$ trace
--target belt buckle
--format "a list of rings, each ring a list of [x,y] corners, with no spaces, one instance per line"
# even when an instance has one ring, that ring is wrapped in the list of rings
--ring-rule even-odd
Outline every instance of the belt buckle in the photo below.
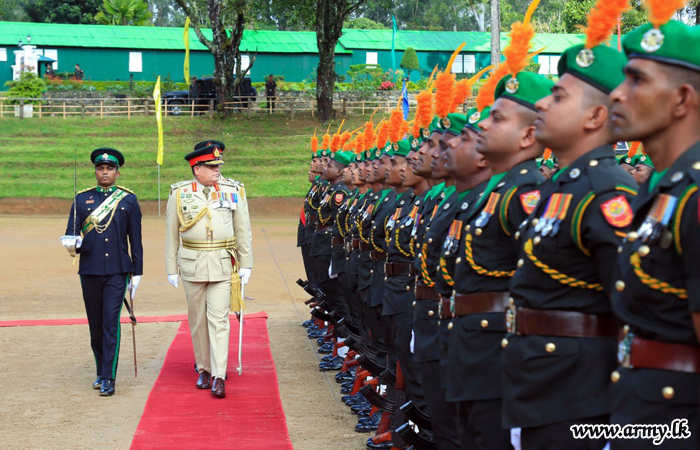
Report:
[[[517,331],[516,326],[517,308],[514,303],[510,303],[506,308],[505,313],[505,322],[506,328],[508,333],[515,334]]]
[[[438,317],[441,318],[443,317],[443,297],[441,296],[439,297],[438,308]]]
[[[627,368],[634,368],[630,363],[631,359],[631,354],[632,344],[635,337],[633,333],[627,332],[619,342],[618,345],[618,351],[617,356],[618,362],[622,367]]]
[[[450,299],[450,313],[452,318],[456,317],[456,308],[455,303],[456,305],[455,295],[455,291],[453,291],[451,296]]]

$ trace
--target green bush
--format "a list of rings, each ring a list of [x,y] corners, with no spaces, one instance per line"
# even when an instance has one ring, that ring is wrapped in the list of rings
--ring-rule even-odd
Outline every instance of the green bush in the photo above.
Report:
[[[15,81],[9,81],[4,84],[9,87],[8,95],[9,98],[41,98],[44,91],[46,91],[46,83],[33,72],[23,71],[21,74],[19,79]],[[25,104],[37,104],[41,101],[26,101]],[[19,104],[19,100],[12,100],[10,104]]]

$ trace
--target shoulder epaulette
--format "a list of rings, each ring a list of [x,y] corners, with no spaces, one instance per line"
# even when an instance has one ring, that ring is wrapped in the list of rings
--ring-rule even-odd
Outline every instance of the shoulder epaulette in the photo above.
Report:
[[[696,185],[700,186],[700,161],[697,161],[690,165],[691,169],[687,170],[690,177]]]
[[[636,186],[630,176],[626,176],[624,172],[620,170],[618,165],[604,164],[602,163],[595,165],[588,164],[585,169],[590,183],[591,191],[596,195],[614,191],[620,186]],[[630,190],[636,191],[635,188]]]
[[[186,180],[177,183],[171,184],[170,188],[172,192],[173,191],[182,186],[187,185],[192,183],[192,180]]]
[[[77,192],[76,195],[79,194],[90,191],[91,190],[95,189],[94,185],[93,187],[86,188]]]
[[[240,182],[233,179],[228,178],[224,178],[222,177],[218,182],[218,184],[223,185],[234,187],[244,187],[243,183]]]
[[[539,173],[538,171],[525,169],[521,169],[516,175],[515,180],[515,184],[519,187],[529,185],[537,185],[539,181],[538,177]]]
[[[117,185],[116,187],[131,194],[136,195],[135,192],[130,189],[123,186]]]

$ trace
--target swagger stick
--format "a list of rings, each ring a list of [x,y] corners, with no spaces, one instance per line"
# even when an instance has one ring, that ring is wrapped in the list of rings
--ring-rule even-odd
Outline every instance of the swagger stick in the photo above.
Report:
[[[238,362],[237,371],[239,376],[243,375],[242,374],[242,348],[243,326],[243,312],[242,301],[241,306],[238,318],[239,318],[239,330],[238,353]],[[241,298],[245,298],[244,295],[244,287],[242,284],[241,289]]]

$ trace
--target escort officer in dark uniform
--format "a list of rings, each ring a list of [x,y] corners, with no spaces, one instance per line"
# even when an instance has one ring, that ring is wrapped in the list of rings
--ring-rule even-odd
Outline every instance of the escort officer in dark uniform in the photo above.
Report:
[[[617,249],[632,219],[631,201],[636,193],[636,182],[618,165],[614,155],[612,129],[609,119],[609,93],[622,82],[626,57],[615,49],[589,38],[586,43],[571,47],[563,53],[558,66],[559,79],[551,94],[537,102],[536,139],[556,156],[561,169],[540,186],[540,200],[529,218],[514,235],[521,248],[516,272],[511,281],[510,293],[512,300],[508,313],[509,333],[504,341],[503,364],[504,427],[521,429],[522,449],[603,449],[606,439],[574,439],[570,426],[576,424],[607,424],[609,419],[608,389],[610,372],[614,369],[618,326],[613,316],[609,298],[612,288]],[[598,36],[606,42],[609,36]]]
[[[309,282],[313,283],[312,268],[313,264],[309,254],[310,252],[310,241],[307,235],[308,220],[313,216],[315,222],[316,211],[309,204],[310,199],[315,193],[321,178],[316,169],[317,164],[321,154],[317,151],[311,154],[310,169],[308,173],[310,186],[305,197],[301,215],[303,215],[303,221],[300,216],[297,233],[297,246],[301,251],[306,275]]]
[[[61,239],[63,244],[80,255],[79,272],[91,338],[91,347],[95,358],[97,377],[93,384],[93,389],[99,389],[101,397],[114,395],[121,335],[120,316],[127,288],[133,300],[143,272],[143,252],[141,230],[141,210],[135,194],[131,191],[115,184],[125,160],[121,152],[107,147],[94,150],[90,158],[94,166],[98,186],[79,192],[71,209],[65,236]]]
[[[448,326],[449,336],[447,363],[446,396],[448,401],[459,402],[460,432],[463,448],[490,449],[507,449],[511,447],[509,430],[501,428],[501,342],[505,335],[503,312],[507,304],[510,280],[516,268],[517,254],[512,236],[531,211],[539,195],[537,186],[543,179],[534,160],[544,149],[534,138],[535,102],[549,93],[553,83],[544,77],[528,72],[507,75],[499,81],[495,93],[496,100],[487,118],[478,124],[482,130],[477,139],[477,151],[487,159],[494,173],[479,200],[457,217],[465,225],[452,277],[455,287],[451,308],[455,317]]]
[[[611,449],[700,449],[700,232],[700,210],[700,53],[688,50],[700,47],[700,29],[669,20],[672,11],[664,15],[653,3],[650,17],[654,21],[626,34],[622,48],[630,60],[625,68],[626,80],[611,93],[613,104],[611,111],[615,137],[642,142],[646,152],[654,161],[655,171],[633,202],[634,218],[621,250],[612,301],[614,311],[623,324],[623,335],[618,350],[618,367],[612,374],[612,401],[611,422],[623,426],[629,424],[671,425],[675,420],[674,437],[657,446],[650,440],[612,440]]]
[[[308,245],[309,257],[312,250],[312,243],[313,237],[316,231],[316,226],[320,202],[323,197],[328,186],[327,180],[322,177],[324,170],[323,158],[327,150],[317,150],[316,155],[311,164],[311,168],[317,175],[315,183],[307,195],[305,202],[306,223],[305,230],[305,235]],[[318,285],[313,268],[313,261],[311,261],[310,269],[311,273],[311,278],[310,280],[313,284]]]

